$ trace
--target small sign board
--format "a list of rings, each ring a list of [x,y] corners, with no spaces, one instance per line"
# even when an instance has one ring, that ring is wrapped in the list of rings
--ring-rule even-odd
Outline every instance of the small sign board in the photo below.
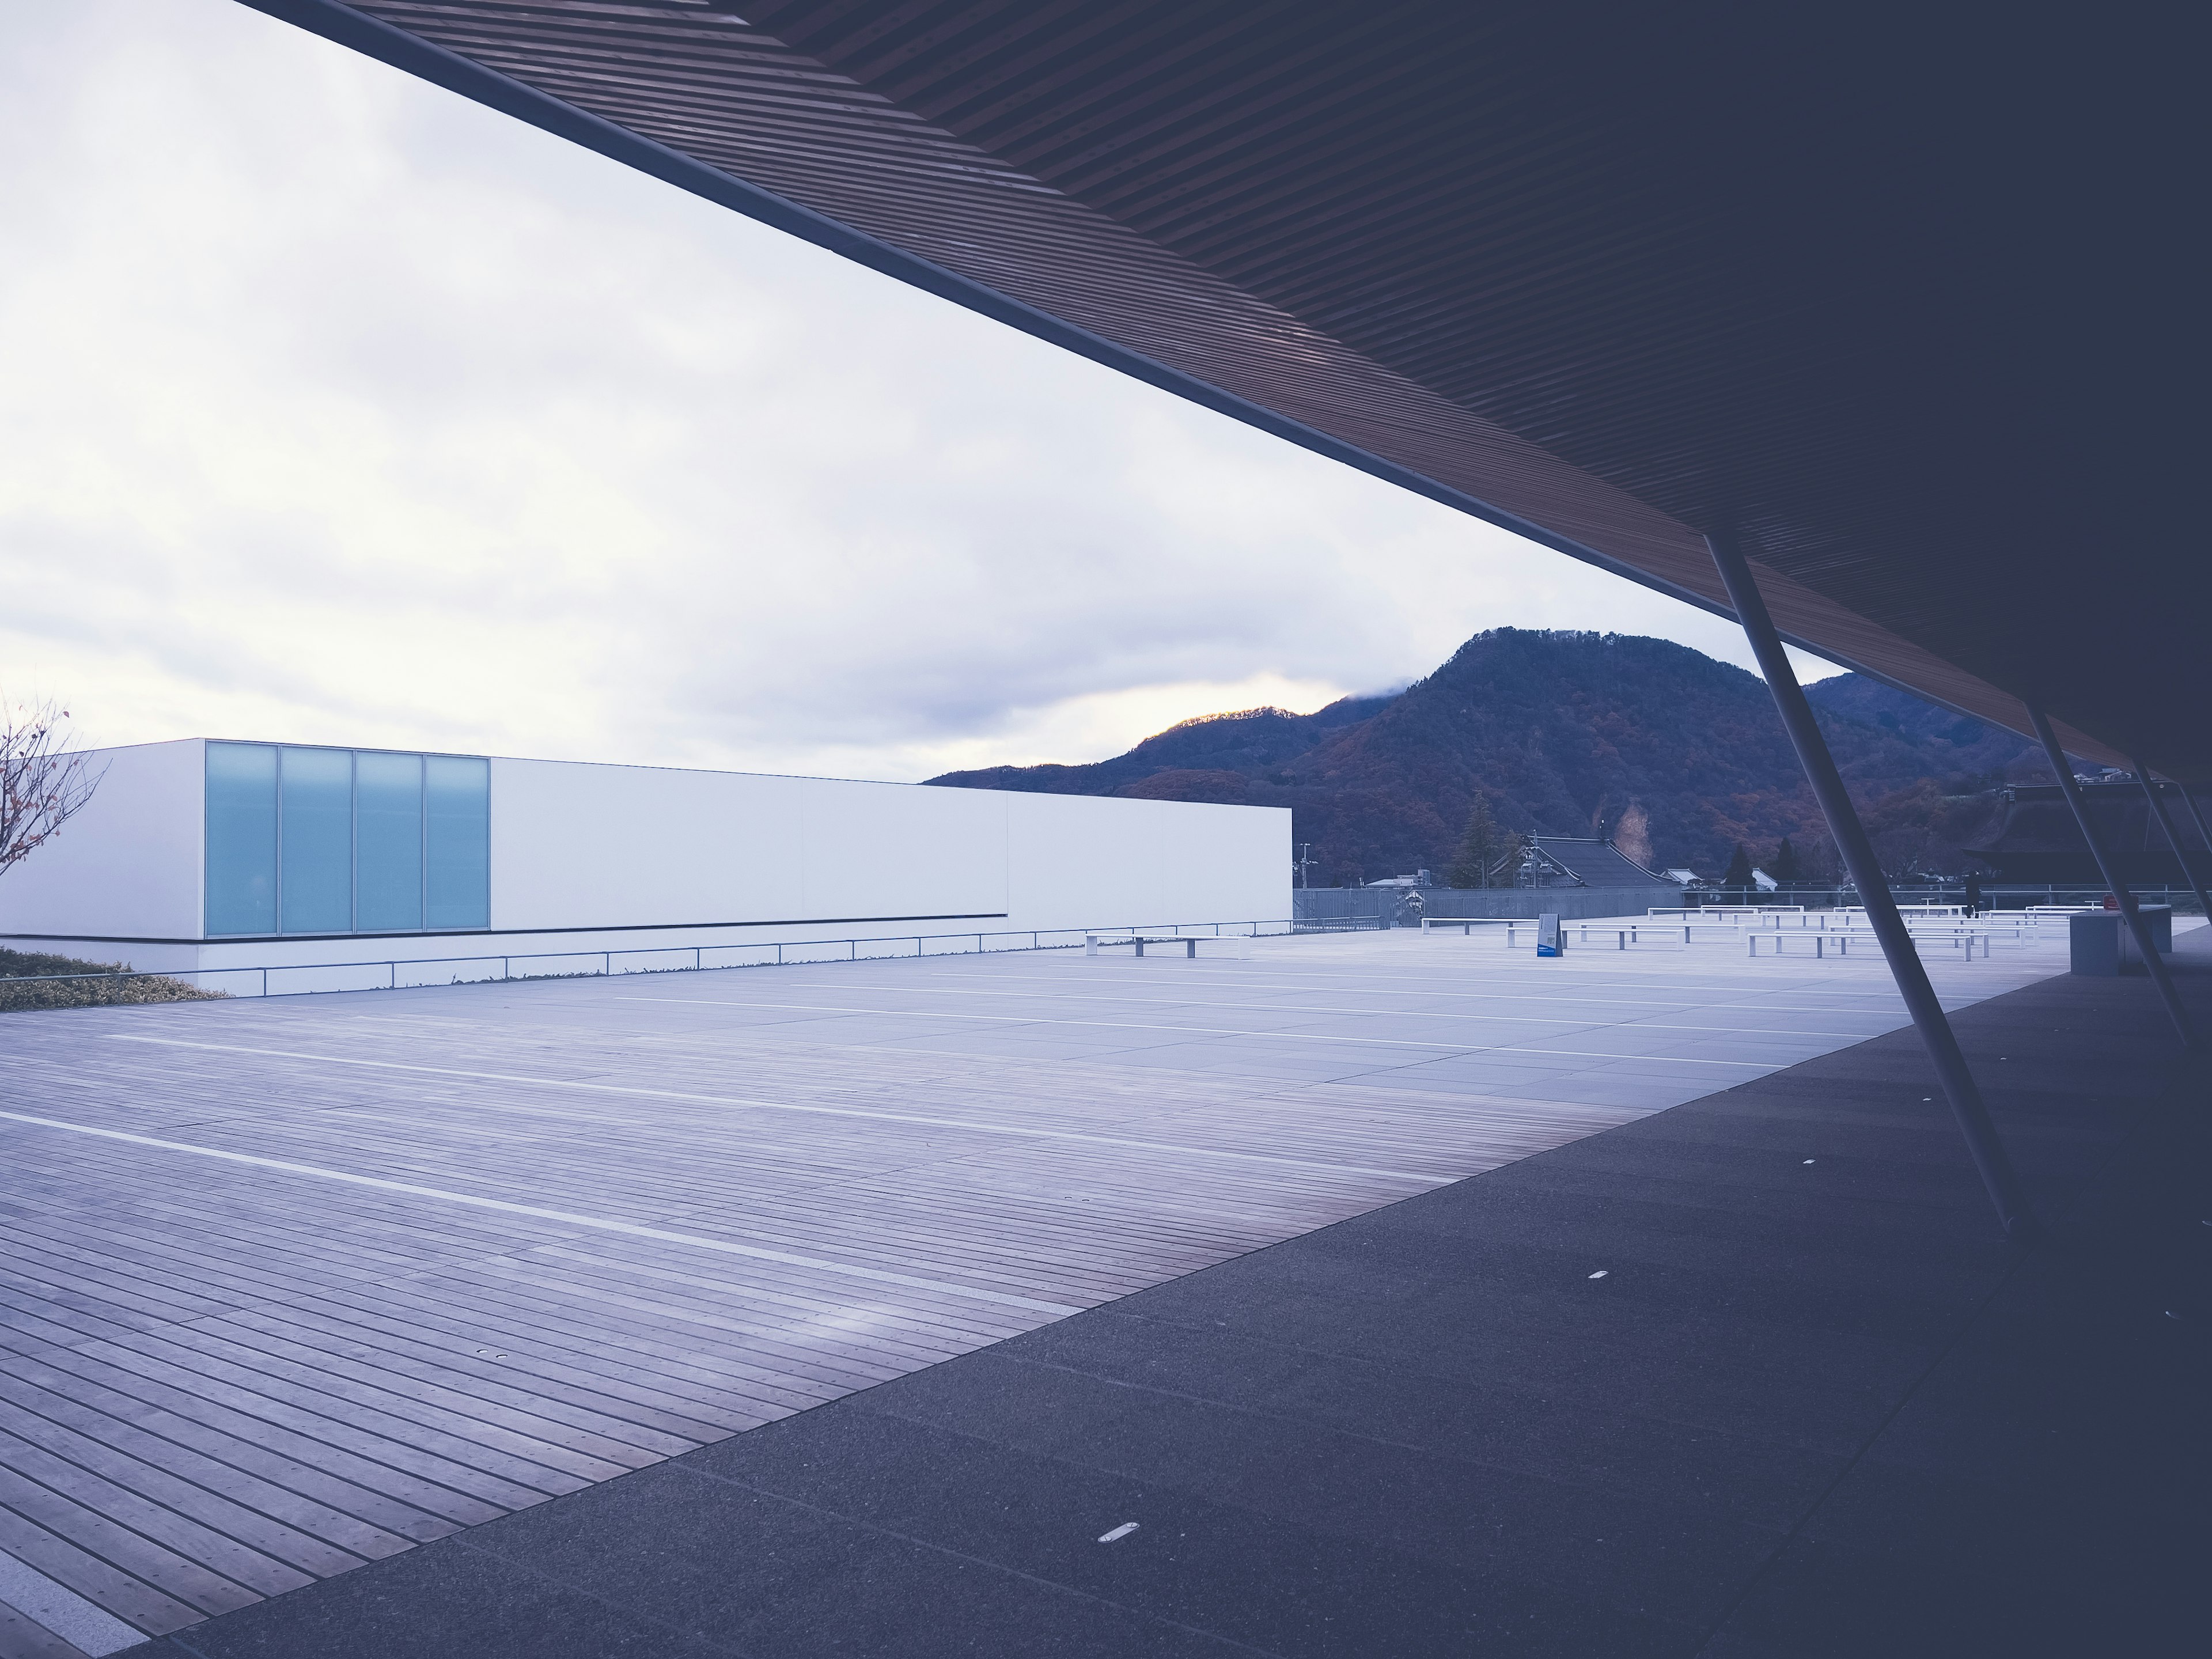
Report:
[[[1557,957],[1563,954],[1565,942],[1560,917],[1556,912],[1540,915],[1536,952],[1540,957]]]

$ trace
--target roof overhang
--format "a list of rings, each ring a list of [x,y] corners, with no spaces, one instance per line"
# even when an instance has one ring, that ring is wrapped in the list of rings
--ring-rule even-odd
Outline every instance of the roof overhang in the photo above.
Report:
[[[891,4],[852,0],[639,4],[595,0],[248,0],[245,2],[795,235],[1258,428],[1711,611],[1731,616],[1702,534],[1735,530],[1785,638],[1836,662],[2020,732],[2033,697],[2076,754],[2212,782],[2203,565],[2179,411],[2196,396],[2185,234],[2197,149],[2174,142],[2194,91],[2154,87],[2186,54],[2040,22],[1917,15],[1909,40],[1875,20],[1620,8],[1599,27],[1578,8],[1405,4],[1370,9],[1051,0]]]

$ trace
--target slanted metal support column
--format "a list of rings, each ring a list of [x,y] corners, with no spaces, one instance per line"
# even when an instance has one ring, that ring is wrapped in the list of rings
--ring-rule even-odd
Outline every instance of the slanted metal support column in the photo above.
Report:
[[[1981,1177],[2007,1233],[2016,1239],[2035,1236],[2037,1224],[1950,1025],[1887,887],[1887,884],[1734,535],[1708,534],[1707,544],[1832,835],[1856,885],[1891,970],[1931,1060]]]
[[[2184,1046],[2193,1050],[2199,1046],[2193,1024],[2130,888],[2119,878],[2117,866],[2091,820],[2083,796],[2046,714],[2033,705],[2024,705],[2051,765],[2107,887],[2115,898]]]
[[[2166,837],[2183,872],[2193,889],[2209,921],[2212,921],[2212,897],[2208,897],[2206,887],[2194,861],[2185,849],[2150,773],[2134,757],[2130,759],[2147,796],[2152,811]]]

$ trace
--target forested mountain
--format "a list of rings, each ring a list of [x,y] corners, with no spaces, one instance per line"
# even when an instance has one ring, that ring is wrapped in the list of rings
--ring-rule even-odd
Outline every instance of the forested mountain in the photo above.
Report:
[[[1504,830],[1575,836],[1606,833],[1645,862],[1717,874],[1738,840],[1762,856],[1785,834],[1817,860],[1826,842],[1819,813],[1761,680],[1674,642],[1634,636],[1501,629],[1476,635],[1434,672],[1392,696],[1346,699],[1307,716],[1267,708],[1199,717],[1148,738],[1121,757],[1087,765],[988,769],[933,779],[941,785],[1290,806],[1298,842],[1313,843],[1315,880],[1336,884],[1449,864],[1479,791]],[[1980,823],[1980,791],[2005,775],[2036,776],[2027,741],[1851,674],[1808,687],[1843,775],[1867,808],[1888,863],[1943,858]]]

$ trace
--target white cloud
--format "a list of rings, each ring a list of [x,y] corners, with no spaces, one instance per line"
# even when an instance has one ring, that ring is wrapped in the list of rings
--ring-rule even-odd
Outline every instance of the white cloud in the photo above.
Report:
[[[905,777],[997,762],[1098,758],[1185,714],[1271,701],[1306,707],[1424,673],[1475,629],[1503,623],[1655,632],[1747,661],[1732,627],[1285,446],[818,252],[223,0],[83,0],[0,10],[0,216],[11,253],[0,270],[0,687],[63,696],[96,742],[210,733]]]

